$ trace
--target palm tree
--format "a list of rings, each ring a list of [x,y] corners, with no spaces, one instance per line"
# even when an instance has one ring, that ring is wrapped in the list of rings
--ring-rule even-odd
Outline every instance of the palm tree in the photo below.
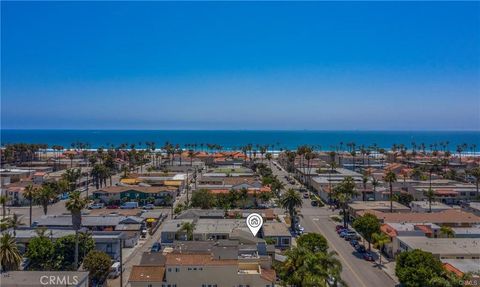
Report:
[[[384,181],[388,183],[389,183],[390,195],[390,212],[393,213],[393,183],[397,181],[397,178],[395,173],[391,171],[388,171],[386,175],[384,177]]]
[[[179,232],[185,232],[187,236],[187,240],[193,240],[193,233],[195,228],[195,224],[192,222],[184,222],[179,230]]]
[[[376,187],[380,185],[379,179],[378,181],[376,178],[372,177],[371,183],[373,188],[374,198],[375,200],[376,196]]]
[[[2,218],[5,218],[6,214],[6,204],[8,200],[8,198],[6,194],[4,195],[0,195],[0,203],[2,206]]]
[[[333,188],[332,197],[336,199],[340,204],[342,208],[344,225],[345,229],[347,226],[348,217],[347,212],[347,203],[354,197],[358,194],[356,188],[354,180],[351,176],[346,176],[340,184],[337,185]]]
[[[82,216],[81,215],[81,211],[87,204],[85,199],[81,198],[79,191],[70,193],[69,200],[65,204],[66,209],[71,212],[72,222],[73,229],[75,230],[75,268],[78,269],[78,231],[81,227]]]
[[[31,228],[32,224],[32,211],[33,199],[35,198],[37,191],[38,193],[38,188],[37,188],[30,184],[25,189],[24,195],[29,201],[29,225]]]
[[[268,161],[269,162],[269,166],[271,169],[271,162],[272,158],[273,158],[271,153],[267,153],[266,152],[265,157]]]
[[[16,213],[13,213],[12,218],[11,216],[8,220],[8,226],[12,228],[13,230],[13,235],[16,236],[16,231],[19,226],[24,224],[21,220]]]
[[[429,203],[429,210],[430,214],[432,212],[431,205],[432,201],[434,200],[435,194],[432,188],[429,188],[428,190],[424,192],[424,194],[427,198]]]
[[[36,199],[35,197],[36,200],[43,208],[44,215],[47,215],[48,210],[48,206],[51,200],[55,198],[56,194],[52,187],[49,185],[44,185],[35,193]]]
[[[448,238],[453,238],[454,236],[454,232],[452,228],[448,226],[442,226],[440,230],[440,234],[441,234],[445,236]]]
[[[276,179],[271,184],[271,189],[274,194],[278,197],[280,195],[280,191],[284,189],[285,187],[284,183]]]
[[[1,271],[5,271],[18,270],[21,262],[22,258],[18,249],[15,237],[8,233],[4,233],[0,240],[0,261]]]
[[[280,264],[278,269],[279,275],[282,280],[284,286],[303,286],[307,287],[322,286],[326,286],[326,280],[333,278],[336,282],[336,284],[340,283],[343,287],[343,282],[340,276],[342,269],[341,262],[336,257],[336,252],[320,252],[314,253],[305,248],[297,247],[286,252],[286,260]]]
[[[472,169],[468,172],[474,177],[475,177],[476,189],[476,193],[478,198],[480,195],[479,189],[480,179],[480,167],[477,167]]]
[[[280,202],[281,206],[287,210],[290,216],[291,222],[291,230],[294,231],[295,229],[295,217],[297,213],[296,208],[301,208],[303,204],[302,198],[301,198],[300,194],[293,189],[288,189],[281,199],[280,198]]]
[[[374,233],[372,236],[372,239],[374,243],[378,248],[380,252],[379,257],[379,264],[381,267],[382,263],[382,259],[381,252],[383,251],[383,247],[390,242],[390,238],[385,234],[382,232],[378,233]]]
[[[81,170],[79,169],[67,169],[63,175],[62,174],[62,179],[66,180],[68,182],[69,186],[69,190],[70,192],[75,190],[76,184],[78,180],[81,176]]]
[[[362,177],[363,191],[362,196],[362,200],[365,201],[365,195],[367,187],[367,184],[369,180],[368,174],[366,172]]]

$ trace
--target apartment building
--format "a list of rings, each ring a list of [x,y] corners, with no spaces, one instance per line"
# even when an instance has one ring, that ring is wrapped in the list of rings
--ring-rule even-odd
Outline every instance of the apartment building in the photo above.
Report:
[[[412,223],[419,224],[432,223],[440,226],[459,227],[471,227],[480,224],[480,217],[470,213],[454,209],[447,210],[433,213],[416,213],[396,212],[392,213],[374,210],[367,210],[359,211],[357,214],[361,216],[367,213],[370,213],[376,216],[383,223]]]
[[[463,260],[467,259],[476,260],[479,264],[476,266],[480,266],[480,240],[475,238],[429,238],[414,236],[399,236],[395,239],[398,240],[398,249],[394,250],[394,254],[405,251],[417,249],[432,253],[436,257],[439,259],[459,259]]]
[[[159,257],[165,257],[161,260],[156,260],[156,265],[139,265],[133,266],[129,281],[131,287],[215,287],[225,286],[246,287],[273,287],[276,277],[275,271],[272,269],[270,256],[261,256],[253,250],[244,249],[244,251],[237,246],[217,246],[208,249],[204,249],[197,251],[193,248],[186,247],[180,248],[176,248],[162,254],[158,254]]]

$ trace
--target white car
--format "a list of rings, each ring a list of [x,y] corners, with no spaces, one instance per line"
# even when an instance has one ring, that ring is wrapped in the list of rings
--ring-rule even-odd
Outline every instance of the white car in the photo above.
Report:
[[[150,210],[155,208],[155,205],[153,204],[147,204],[141,208],[146,209],[150,209]]]
[[[96,203],[92,204],[87,208],[92,209],[100,209],[104,207],[104,204],[102,203]]]
[[[120,274],[120,262],[116,262],[114,263],[113,263],[110,269],[110,271],[108,275],[108,278],[117,278]]]

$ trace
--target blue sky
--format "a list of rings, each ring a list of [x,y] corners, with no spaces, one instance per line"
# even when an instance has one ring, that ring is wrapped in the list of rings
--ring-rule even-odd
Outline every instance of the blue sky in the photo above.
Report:
[[[425,130],[480,130],[480,4],[476,2],[453,3],[449,2],[304,2],[300,3],[244,2],[175,3],[169,2],[75,2],[1,2],[1,128],[122,129],[270,129]]]

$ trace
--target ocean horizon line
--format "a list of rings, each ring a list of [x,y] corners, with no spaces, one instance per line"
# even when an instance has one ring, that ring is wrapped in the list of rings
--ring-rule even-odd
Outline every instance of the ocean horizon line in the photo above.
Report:
[[[34,128],[0,128],[0,131],[170,131],[217,131],[221,132],[224,131],[243,132],[241,131],[250,132],[257,132],[255,131],[264,132],[336,132],[460,132],[458,133],[467,132],[471,132],[480,133],[480,129],[478,130],[467,129],[463,130],[455,129],[419,129],[415,130],[409,129],[119,129],[115,128],[101,129],[93,129],[71,128],[67,129],[61,128],[42,128],[38,129]]]

